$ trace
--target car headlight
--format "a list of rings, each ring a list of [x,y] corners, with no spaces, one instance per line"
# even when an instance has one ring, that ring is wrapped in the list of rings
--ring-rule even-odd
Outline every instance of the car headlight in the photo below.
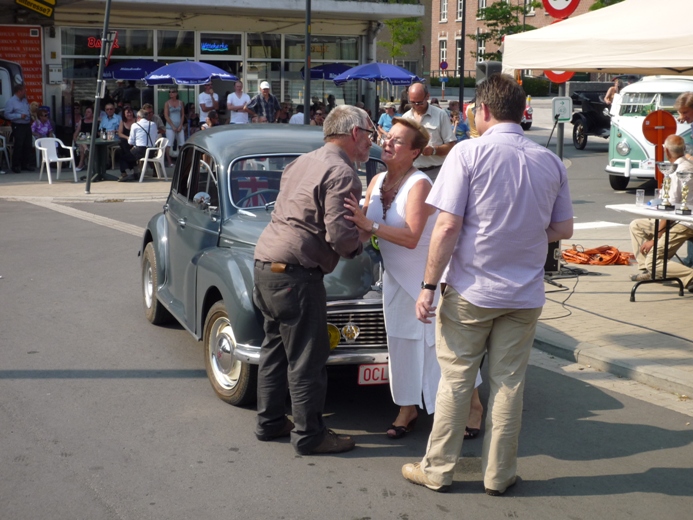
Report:
[[[628,155],[630,151],[630,147],[627,141],[624,140],[619,142],[616,146],[616,150],[620,155],[624,156]]]

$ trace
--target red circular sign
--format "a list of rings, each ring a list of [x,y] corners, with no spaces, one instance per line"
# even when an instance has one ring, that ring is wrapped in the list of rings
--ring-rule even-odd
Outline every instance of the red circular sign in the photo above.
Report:
[[[446,61],[442,61],[440,64],[440,68],[444,70],[448,68],[448,63]]]
[[[561,19],[566,18],[572,14],[578,7],[580,0],[543,0],[543,5],[547,13],[553,17]]]
[[[652,112],[646,116],[642,124],[643,136],[651,143],[657,145],[661,145],[667,137],[676,133],[677,128],[677,124],[673,115],[666,111],[662,110],[658,110]]]
[[[574,76],[575,72],[571,71],[559,71],[545,70],[544,73],[547,78],[554,83],[560,84],[568,81]]]

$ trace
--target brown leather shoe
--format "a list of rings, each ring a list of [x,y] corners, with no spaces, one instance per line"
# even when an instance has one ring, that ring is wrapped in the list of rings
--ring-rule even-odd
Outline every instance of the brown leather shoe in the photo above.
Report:
[[[435,483],[425,474],[421,468],[420,463],[407,463],[402,468],[402,474],[405,479],[415,484],[420,485],[437,492],[446,492],[450,490],[451,485],[443,485]]]
[[[340,435],[330,429],[328,429],[324,438],[320,445],[311,450],[309,454],[319,454],[340,453],[352,450],[355,446],[355,442],[351,436],[345,435]]]
[[[281,430],[275,433],[271,434],[256,434],[257,439],[264,442],[269,441],[275,440],[275,439],[289,436],[291,431],[294,429],[294,423],[290,419],[286,418],[286,422]]]
[[[485,488],[485,493],[490,496],[499,496],[505,493],[508,489],[516,484],[516,481],[517,477],[513,477],[511,481],[505,488],[501,490],[497,490],[488,488]]]

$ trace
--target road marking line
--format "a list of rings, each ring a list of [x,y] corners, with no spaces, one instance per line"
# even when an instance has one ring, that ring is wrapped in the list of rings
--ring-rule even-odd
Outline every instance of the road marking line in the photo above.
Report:
[[[601,221],[596,221],[594,222],[574,223],[574,230],[597,229],[613,227],[618,227],[625,226],[625,224]]]
[[[145,229],[141,227],[129,224],[105,217],[90,213],[66,206],[59,205],[52,202],[36,200],[25,200],[25,202],[33,204],[42,207],[93,223],[130,234],[139,237],[143,236]]]

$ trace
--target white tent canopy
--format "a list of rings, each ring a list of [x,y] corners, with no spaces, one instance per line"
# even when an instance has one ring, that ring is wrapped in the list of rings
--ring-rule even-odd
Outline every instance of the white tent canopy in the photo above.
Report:
[[[632,73],[645,75],[664,74],[693,75],[693,26],[688,20],[693,4],[691,0],[626,0],[618,4],[562,21],[540,29],[506,37],[504,43],[503,70],[524,69],[591,72]]]

